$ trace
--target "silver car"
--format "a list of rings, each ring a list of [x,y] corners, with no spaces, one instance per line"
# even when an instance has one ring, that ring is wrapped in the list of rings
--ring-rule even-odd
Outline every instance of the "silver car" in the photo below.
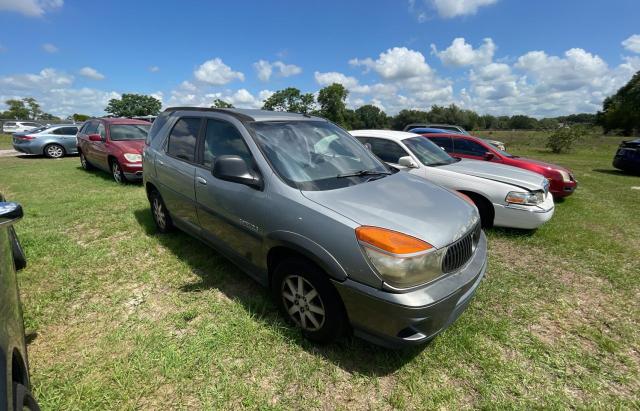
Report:
[[[78,131],[78,126],[73,124],[61,124],[53,126],[44,126],[27,132],[17,133],[13,134],[13,148],[17,151],[28,154],[44,155],[50,158],[59,158],[71,154],[77,154],[77,150],[76,135]]]
[[[298,114],[253,110],[187,108],[168,108],[154,122],[148,136],[143,156],[144,182],[156,226],[161,233],[176,227],[211,245],[257,281],[270,289],[281,312],[311,340],[328,343],[348,331],[380,345],[395,347],[428,341],[451,324],[463,312],[484,276],[487,260],[487,245],[476,207],[462,196],[420,178],[387,166],[344,130],[321,118]]]

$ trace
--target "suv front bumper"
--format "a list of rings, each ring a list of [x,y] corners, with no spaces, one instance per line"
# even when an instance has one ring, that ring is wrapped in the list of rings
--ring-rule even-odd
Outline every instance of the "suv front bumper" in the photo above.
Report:
[[[403,293],[393,293],[368,286],[348,279],[343,282],[334,282],[343,302],[355,335],[376,344],[390,348],[396,348],[423,343],[432,339],[455,321],[466,308],[477,289],[485,273],[487,260],[487,242],[486,237],[483,232],[472,259],[460,270],[418,289]]]

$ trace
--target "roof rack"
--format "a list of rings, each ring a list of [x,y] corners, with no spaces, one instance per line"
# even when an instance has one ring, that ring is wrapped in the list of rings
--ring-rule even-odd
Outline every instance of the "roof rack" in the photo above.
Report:
[[[224,108],[216,108],[198,107],[180,106],[175,107],[169,107],[164,110],[164,112],[175,111],[194,111],[213,112],[217,112],[231,115],[235,117],[241,121],[253,121],[254,119],[244,114],[238,112],[232,109]]]

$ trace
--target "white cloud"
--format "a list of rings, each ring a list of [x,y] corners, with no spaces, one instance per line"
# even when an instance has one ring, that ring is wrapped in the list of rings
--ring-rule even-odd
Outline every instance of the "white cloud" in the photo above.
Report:
[[[286,64],[281,61],[276,61],[272,63],[268,61],[264,60],[260,60],[253,64],[259,79],[262,81],[269,81],[275,69],[277,75],[281,77],[288,77],[302,73],[302,69],[298,66],[291,64]]]
[[[316,71],[314,75],[316,82],[322,87],[330,85],[334,83],[342,84],[345,88],[350,89],[357,87],[359,82],[356,78],[349,76],[344,75],[343,73],[335,72],[327,72],[323,73]]]
[[[50,43],[46,43],[42,45],[42,48],[45,52],[50,53],[54,53],[58,52],[59,49],[54,45]],[[1,1],[3,0],[0,0]]]
[[[380,54],[377,60],[366,58],[361,60],[356,58],[349,61],[352,66],[362,66],[369,70],[373,70],[383,78],[387,80],[405,79],[425,75],[430,73],[431,69],[426,62],[424,57],[420,52],[408,49],[405,47],[394,47]]]
[[[208,107],[212,104],[215,99],[220,99],[230,103],[236,107],[241,108],[261,108],[264,100],[274,93],[270,90],[261,90],[257,96],[243,88],[238,90],[225,90],[224,92],[202,93],[197,90],[185,90],[181,88],[172,91],[168,103],[169,106],[185,106]]]
[[[87,66],[80,69],[78,73],[82,76],[83,76],[90,79],[97,80],[102,80],[106,77],[101,73],[99,72],[95,69]]]
[[[43,90],[53,88],[67,87],[71,85],[74,79],[73,76],[59,72],[52,68],[46,68],[35,74],[29,73],[0,77],[0,90],[7,89],[17,90],[32,89]]]
[[[640,53],[640,34],[634,34],[629,37],[622,42],[623,47],[627,50],[636,53]]]
[[[186,91],[193,92],[197,90],[197,87],[192,83],[186,80],[180,84],[180,88]]]
[[[154,65],[149,67],[149,71],[153,73],[157,72],[161,69],[159,67]]]
[[[442,63],[448,66],[462,66],[486,64],[491,62],[496,49],[496,46],[491,38],[485,38],[482,45],[478,48],[474,50],[470,44],[466,43],[464,38],[460,37],[454,39],[450,46],[446,49],[439,52],[434,44],[431,45],[433,53],[438,56]]]
[[[451,18],[459,16],[475,14],[479,8],[495,4],[498,0],[431,0],[431,4],[435,9],[440,17],[445,18]]]
[[[234,80],[244,81],[244,73],[234,71],[219,58],[215,58],[205,62],[194,71],[194,75],[197,80],[213,85],[224,85]]]
[[[63,0],[0,0],[0,11],[8,11],[17,12],[30,17],[41,17],[47,12],[52,10],[61,8],[63,5]]]

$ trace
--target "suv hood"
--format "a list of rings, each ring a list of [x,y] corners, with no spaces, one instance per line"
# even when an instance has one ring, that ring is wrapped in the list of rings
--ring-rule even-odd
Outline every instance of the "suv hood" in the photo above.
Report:
[[[479,220],[477,209],[450,191],[435,185],[419,177],[401,172],[383,178],[343,188],[324,191],[302,191],[302,195],[311,200],[348,218],[361,225],[376,226],[407,234],[423,240],[438,248],[444,247],[466,234]]]
[[[451,164],[440,166],[439,167],[447,170],[492,180],[524,188],[531,191],[543,190],[546,183],[546,178],[539,174],[519,168],[506,165],[493,163],[485,161],[461,159],[460,161]]]

